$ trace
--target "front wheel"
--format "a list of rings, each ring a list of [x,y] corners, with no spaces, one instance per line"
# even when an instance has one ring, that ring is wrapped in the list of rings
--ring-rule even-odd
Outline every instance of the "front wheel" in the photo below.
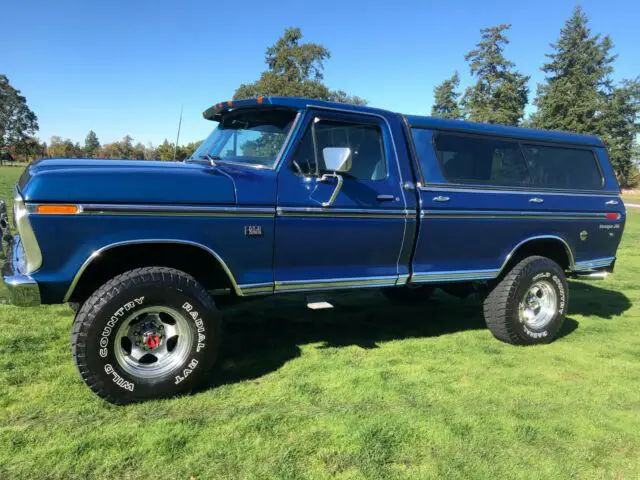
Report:
[[[484,314],[487,325],[495,337],[507,343],[522,345],[549,343],[557,337],[561,329],[568,306],[568,285],[563,271],[559,265],[546,257],[532,256],[522,260],[500,280],[484,301]]]
[[[83,380],[97,395],[112,403],[123,404],[154,398],[169,397],[192,389],[200,383],[213,365],[220,344],[221,322],[220,316],[210,296],[190,275],[177,270],[161,267],[150,267],[130,271],[116,277],[97,290],[84,304],[75,318],[72,337],[72,347],[74,359]]]

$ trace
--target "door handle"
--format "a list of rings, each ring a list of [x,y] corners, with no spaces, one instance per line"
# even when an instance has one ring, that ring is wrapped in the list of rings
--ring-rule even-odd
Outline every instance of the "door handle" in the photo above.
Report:
[[[394,195],[384,194],[381,194],[377,195],[376,199],[381,202],[389,201],[393,201],[395,200],[395,196]]]
[[[433,201],[438,202],[448,202],[450,199],[450,197],[444,196],[437,196],[433,198]]]
[[[534,197],[534,198],[529,199],[529,203],[540,204],[544,202],[545,201],[541,198]]]

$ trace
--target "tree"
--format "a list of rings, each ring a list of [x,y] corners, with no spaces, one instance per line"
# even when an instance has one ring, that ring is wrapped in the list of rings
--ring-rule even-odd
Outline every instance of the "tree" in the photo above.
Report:
[[[503,54],[504,47],[509,43],[504,33],[512,25],[502,24],[491,28],[481,29],[481,41],[477,44],[475,49],[465,55],[465,59],[469,64],[471,74],[477,79],[475,84],[466,89],[462,102],[466,116],[473,121],[516,125],[522,120],[528,96],[528,77],[515,70],[514,63],[506,59]]]
[[[159,159],[161,160],[168,161],[173,160],[174,156],[175,148],[174,144],[165,139],[163,143],[158,146],[156,150]]]
[[[247,84],[240,84],[234,95],[233,99],[252,98],[260,96],[295,96],[357,104],[366,104],[366,101],[358,97],[350,96],[341,90],[331,91],[323,82],[324,62],[331,57],[330,51],[321,45],[313,43],[300,43],[302,36],[300,28],[287,28],[282,37],[277,40],[275,44],[266,50],[265,61],[268,67],[255,82]]]
[[[132,154],[130,158],[138,160],[145,160],[146,156],[146,147],[140,142],[138,142],[132,146]]]
[[[194,142],[191,142],[181,147],[180,146],[181,152],[182,156],[183,155],[181,159],[183,159],[191,156],[200,145],[203,141],[198,141]]]
[[[64,139],[58,136],[52,136],[47,150],[48,156],[56,158],[78,158],[82,157],[84,153],[78,142],[74,144],[70,139]]]
[[[614,87],[607,99],[601,115],[601,125],[602,135],[607,147],[611,162],[620,184],[625,187],[633,187],[637,181],[638,169],[634,161],[638,153],[637,135],[640,134],[640,77],[633,80],[625,80],[618,86]]]
[[[127,159],[133,159],[134,155],[133,138],[129,135],[125,135],[122,140],[118,143],[118,147],[120,154],[120,158]]]
[[[85,139],[84,150],[85,156],[88,158],[93,158],[98,156],[100,152],[101,147],[100,143],[96,134],[93,130],[90,130],[88,134]]]
[[[549,62],[543,65],[542,70],[546,75],[545,84],[539,85],[535,102],[537,110],[532,119],[535,126],[541,128],[562,130],[579,133],[592,134],[602,134],[599,115],[611,89],[610,75],[612,71],[612,63],[616,57],[610,54],[613,45],[611,40],[607,35],[601,39],[599,34],[592,35],[588,24],[588,20],[582,8],[578,6],[563,27],[558,40],[551,45],[553,52],[547,55]]]
[[[120,158],[120,150],[118,146],[118,142],[114,142],[112,143],[107,143],[102,146],[101,152],[99,158],[112,159],[116,159]]]
[[[458,98],[460,94],[457,90],[459,87],[460,82],[458,73],[456,71],[450,78],[445,80],[434,88],[434,103],[432,107],[431,114],[433,116],[451,119],[462,119],[463,117],[462,112],[458,103]]]
[[[20,144],[28,140],[39,128],[36,115],[30,109],[27,104],[26,98],[22,96],[20,91],[11,86],[8,79],[5,75],[0,74],[0,151],[7,151],[12,148],[20,148]]]
[[[156,149],[151,142],[148,142],[148,143],[145,148],[145,160],[158,160],[159,158],[158,154]]]
[[[23,141],[18,143],[13,150],[17,160],[22,161],[30,162],[37,158],[41,158],[46,155],[46,151],[47,147],[45,142],[41,142],[35,137],[28,137]]]

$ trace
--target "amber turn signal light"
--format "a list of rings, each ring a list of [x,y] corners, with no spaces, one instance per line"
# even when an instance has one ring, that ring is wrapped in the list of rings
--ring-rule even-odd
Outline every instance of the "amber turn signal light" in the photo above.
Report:
[[[74,205],[38,205],[36,208],[36,213],[41,214],[50,214],[63,215],[78,214],[79,210],[78,206]]]

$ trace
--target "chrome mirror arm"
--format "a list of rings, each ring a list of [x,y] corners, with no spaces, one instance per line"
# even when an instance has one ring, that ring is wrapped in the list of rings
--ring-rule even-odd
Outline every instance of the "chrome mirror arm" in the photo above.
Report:
[[[316,182],[321,183],[327,182],[331,178],[337,178],[337,184],[331,196],[328,201],[322,203],[322,207],[330,207],[334,202],[342,188],[343,184],[343,177],[337,173],[333,172],[334,173],[323,174]]]

